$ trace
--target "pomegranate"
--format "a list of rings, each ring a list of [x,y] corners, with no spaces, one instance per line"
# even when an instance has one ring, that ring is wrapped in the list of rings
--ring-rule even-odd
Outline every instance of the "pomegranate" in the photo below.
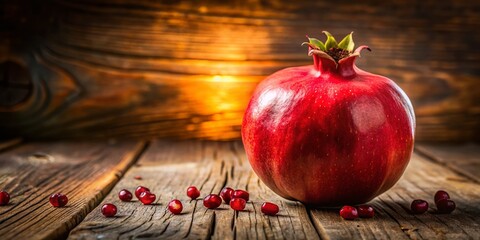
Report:
[[[183,209],[183,206],[180,200],[176,199],[169,201],[168,208],[169,210],[172,214],[177,215],[181,213]]]
[[[439,192],[438,190],[434,196],[434,201],[436,204],[439,200],[444,199],[450,199],[450,198],[449,194],[445,191],[443,190],[439,190]]]
[[[274,216],[275,215],[279,212],[279,208],[278,205],[275,204],[270,202],[266,202],[262,204],[261,208],[261,212],[265,214],[266,215]]]
[[[361,206],[357,206],[357,208],[358,214],[360,218],[370,218],[374,217],[375,213],[374,208],[369,205],[359,205]]]
[[[232,198],[230,202],[229,203],[232,209],[236,211],[241,211],[245,209],[246,205],[246,200],[242,198]]]
[[[53,207],[64,207],[68,202],[68,197],[66,195],[59,193],[54,193],[56,194],[52,194],[49,199],[50,202]]]
[[[224,187],[220,193],[220,196],[224,201],[226,204],[230,204],[229,203],[232,197],[232,195],[234,191],[233,189],[229,187],[225,187],[225,189]]]
[[[191,198],[193,200],[197,199],[200,195],[200,192],[195,186],[191,186],[187,188],[187,196]]]
[[[115,216],[117,212],[117,208],[114,204],[108,203],[106,204],[104,204],[101,209],[102,214],[106,217],[111,217]]]
[[[221,205],[222,201],[221,197],[216,194],[210,194],[206,196],[203,201],[204,206],[209,209],[213,209],[217,208]]]
[[[406,95],[391,79],[364,71],[355,66],[355,62],[361,51],[369,47],[361,46],[353,52],[354,45],[351,33],[338,43],[330,33],[324,32],[327,36],[327,41],[323,43],[317,39],[309,38],[309,55],[313,56],[313,65],[289,68],[276,72],[260,83],[254,92],[244,115],[242,126],[242,138],[247,156],[254,171],[265,184],[280,196],[288,199],[297,200],[312,206],[336,206],[365,203],[392,187],[402,175],[409,161],[413,148],[415,120],[412,104]]]
[[[359,217],[358,212],[356,208],[351,206],[343,206],[340,210],[340,216],[346,220],[353,220]]]
[[[2,190],[1,192],[0,190],[0,206],[4,206],[8,204],[10,200],[10,196],[8,192]]]
[[[424,213],[428,210],[429,204],[425,200],[419,199],[415,199],[417,200],[412,201],[411,206],[411,210],[413,214],[420,214]]]

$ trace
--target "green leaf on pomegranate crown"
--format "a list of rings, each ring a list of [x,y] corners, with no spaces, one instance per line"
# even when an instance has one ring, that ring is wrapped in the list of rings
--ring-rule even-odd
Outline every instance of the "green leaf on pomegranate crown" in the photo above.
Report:
[[[325,45],[319,40],[315,38],[307,38],[309,39],[309,43],[313,44],[315,46],[319,49],[323,51],[325,51]]]
[[[327,51],[332,48],[337,48],[338,46],[338,45],[335,39],[329,32],[325,31],[322,32],[327,36],[327,39],[325,43],[325,48]]]
[[[346,36],[339,44],[338,42],[338,47],[340,48],[348,51],[351,52],[353,51],[354,47],[353,37],[352,36],[353,32],[352,32]]]

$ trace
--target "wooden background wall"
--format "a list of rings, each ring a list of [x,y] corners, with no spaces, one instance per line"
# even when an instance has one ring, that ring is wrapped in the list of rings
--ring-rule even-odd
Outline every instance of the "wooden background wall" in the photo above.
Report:
[[[344,35],[354,30],[356,44],[368,44],[374,51],[366,54],[357,62],[365,70],[388,76],[399,84],[412,99],[417,116],[417,140],[480,140],[480,130],[480,2],[468,0],[426,1],[335,1],[245,0],[167,1],[135,0],[43,1],[11,0],[1,2],[0,37],[0,136],[4,138],[19,136],[38,139],[67,138],[142,137],[159,137],[229,139],[239,137],[241,118],[251,93],[258,82],[276,70],[290,66],[311,64],[305,48],[300,46],[306,34],[323,38],[321,31],[328,30],[335,35]]]

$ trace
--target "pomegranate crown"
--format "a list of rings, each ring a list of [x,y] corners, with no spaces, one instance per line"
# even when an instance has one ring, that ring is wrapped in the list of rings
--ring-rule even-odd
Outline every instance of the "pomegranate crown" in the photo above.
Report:
[[[360,52],[364,49],[371,50],[368,46],[363,45],[359,47],[354,51],[353,32],[352,32],[346,36],[338,43],[332,35],[326,31],[322,31],[327,37],[325,43],[315,38],[311,38],[307,36],[308,41],[301,44],[309,46],[309,56],[316,55],[322,58],[328,59],[332,61],[337,65],[343,60],[352,57],[356,57],[360,56]]]

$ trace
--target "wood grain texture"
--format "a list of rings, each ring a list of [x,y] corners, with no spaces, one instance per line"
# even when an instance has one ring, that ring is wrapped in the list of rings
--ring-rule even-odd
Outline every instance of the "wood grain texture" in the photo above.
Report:
[[[369,203],[376,209],[376,216],[372,219],[363,219],[353,222],[341,221],[337,210],[328,211],[322,210],[312,210],[312,219],[328,238],[335,239],[472,239],[477,239],[480,235],[480,221],[478,217],[480,210],[477,199],[480,195],[480,185],[448,168],[430,161],[415,153],[404,175],[401,179],[392,189],[376,198]],[[433,195],[440,189],[446,190],[457,205],[457,209],[451,214],[439,214],[434,204]],[[430,203],[430,208],[426,214],[414,215],[410,213],[410,204],[415,199],[423,199]]]
[[[178,239],[184,238],[191,239],[254,239],[277,238],[300,239],[316,239],[318,236],[312,224],[309,224],[309,217],[305,209],[301,204],[292,202],[282,202],[281,206],[282,210],[279,216],[270,218],[262,215],[259,208],[264,198],[281,203],[280,198],[267,189],[250,170],[248,163],[244,159],[243,147],[237,143],[224,143],[189,141],[180,143],[164,142],[153,142],[147,151],[138,162],[115,187],[109,195],[104,199],[103,203],[112,202],[119,207],[118,217],[106,219],[100,212],[101,204],[89,214],[85,220],[71,232],[69,239],[94,239],[99,236],[110,238],[128,239],[135,238]],[[204,207],[201,199],[211,193],[219,193],[224,186],[246,189],[251,193],[251,200],[245,210],[236,214],[224,203],[218,210],[209,210]],[[124,203],[120,201],[117,195],[120,190],[125,188],[132,191],[139,185],[149,187],[151,191],[157,194],[156,205],[146,206],[137,201]],[[174,216],[166,208],[168,202],[175,198],[181,200],[184,207],[182,215]],[[185,192],[189,185],[196,185],[201,192],[201,197],[196,201],[190,201]],[[135,180],[134,176],[141,176],[143,180]]]
[[[377,213],[373,219],[361,219],[353,221],[342,220],[338,213],[338,209],[307,209],[300,203],[284,200],[276,195],[263,184],[250,169],[242,145],[237,142],[212,142],[184,141],[182,142],[154,142],[134,167],[130,169],[124,177],[102,203],[112,202],[119,207],[119,216],[115,218],[105,218],[100,212],[101,205],[92,211],[69,235],[69,239],[96,239],[100,237],[123,239],[141,238],[164,239],[177,239],[181,238],[194,239],[477,239],[480,234],[480,207],[477,200],[480,196],[480,185],[441,164],[425,159],[422,155],[414,154],[405,174],[396,186],[371,202]],[[184,192],[189,185],[195,185],[201,189],[202,197],[212,192],[217,194],[225,185],[250,191],[251,200],[247,205],[246,210],[236,214],[224,203],[218,210],[207,210],[202,204],[202,200],[190,201]],[[116,195],[121,189],[125,188],[133,191],[140,184],[148,187],[159,196],[154,206],[142,206],[138,201],[126,203],[120,201]],[[452,214],[445,215],[437,213],[433,204],[433,196],[439,188],[448,191],[458,207]],[[432,204],[428,212],[421,215],[412,215],[409,211],[411,201],[419,198],[424,199]],[[264,216],[258,208],[265,200],[279,203],[281,211],[278,216],[272,217]],[[166,208],[168,201],[177,197],[184,205],[183,215],[171,215]],[[142,176],[143,180],[136,180],[133,176]]]
[[[63,142],[56,143],[31,143],[25,144],[0,154],[0,188],[10,193],[11,200],[8,205],[0,208],[0,235],[2,239],[54,239],[65,238],[71,229],[79,223],[99,202],[106,195],[144,148],[144,143],[127,142],[115,143],[98,142],[94,143],[76,142],[69,143]],[[66,194],[69,199],[67,206],[62,208],[54,208],[49,204],[49,195],[59,192]]]
[[[241,118],[250,95],[258,82],[275,71],[287,67],[312,63],[301,45],[306,34],[320,37],[322,29],[339,36],[354,31],[356,44],[368,44],[373,50],[358,61],[360,66],[366,70],[390,77],[400,85],[412,99],[417,117],[417,140],[445,141],[450,140],[479,140],[480,132],[480,98],[479,77],[480,51],[477,46],[480,40],[480,6],[478,2],[465,0],[455,1],[363,1],[359,2],[337,1],[334,8],[326,1],[253,0],[246,3],[240,0],[220,1],[209,0],[196,3],[169,1],[165,2],[129,0],[73,1],[58,0],[40,4],[30,0],[6,1],[0,29],[0,63],[10,67],[1,69],[3,75],[31,83],[13,84],[6,80],[0,86],[4,104],[0,106],[0,131],[7,137],[20,135],[29,138],[102,138],[119,136],[230,139],[239,138]],[[30,92],[25,91],[24,86],[32,87]]]
[[[476,143],[460,144],[431,144],[423,143],[421,144],[417,144],[415,147],[417,151],[433,161],[437,162],[455,171],[464,176],[469,178],[473,181],[480,183],[480,145]]]

